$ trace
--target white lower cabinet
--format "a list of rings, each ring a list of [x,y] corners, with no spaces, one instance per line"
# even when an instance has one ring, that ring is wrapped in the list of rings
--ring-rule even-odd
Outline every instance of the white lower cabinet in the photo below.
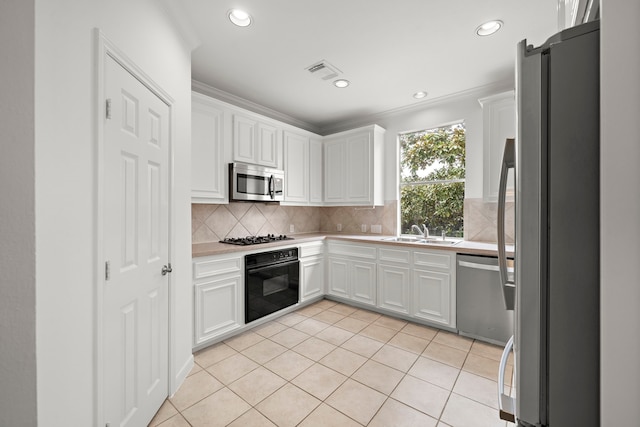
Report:
[[[408,314],[410,310],[409,304],[410,300],[409,296],[410,290],[410,269],[406,267],[382,264],[378,266],[378,306],[382,308],[404,314]]]
[[[450,292],[451,278],[449,274],[425,270],[417,269],[413,271],[414,306],[412,315],[415,317],[448,326],[451,326],[452,319],[451,314],[451,297]]]
[[[300,301],[304,302],[315,297],[321,297],[324,293],[324,282],[325,278],[324,271],[325,262],[323,257],[313,257],[311,258],[300,261],[301,289]]]
[[[299,248],[300,272],[300,301],[304,302],[313,298],[322,297],[325,293],[325,269],[324,246],[324,242],[314,242],[301,244]]]
[[[346,298],[350,298],[349,264],[350,264],[348,260],[343,258],[339,258],[329,257],[328,262],[328,294]]]
[[[353,245],[342,243],[328,242],[328,294],[348,299],[368,305],[376,305],[377,278],[376,269],[377,249],[372,246]]]
[[[194,346],[199,345],[216,337],[242,327],[244,323],[243,314],[244,282],[241,256],[230,257],[230,255],[222,256],[202,257],[193,260],[194,296]]]
[[[455,304],[455,253],[440,251],[413,251],[413,295],[412,299],[413,305],[411,315],[416,318],[454,328],[456,325]]]
[[[351,261],[350,265],[351,297],[354,300],[364,304],[375,305],[376,301],[376,263],[357,261]]]
[[[455,328],[455,253],[447,251],[416,249],[399,246],[382,246],[328,241],[327,293],[348,300],[377,307],[383,310],[448,328]]]

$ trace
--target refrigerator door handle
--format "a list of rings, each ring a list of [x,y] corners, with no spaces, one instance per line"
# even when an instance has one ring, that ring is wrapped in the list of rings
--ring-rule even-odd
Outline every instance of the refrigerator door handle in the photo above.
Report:
[[[515,139],[507,139],[505,145],[499,183],[497,222],[498,260],[501,282],[501,287],[505,304],[506,310],[513,310],[515,305],[514,281],[509,280],[507,266],[505,234],[504,226],[505,222],[506,196],[506,191],[508,172],[510,168],[515,168]]]
[[[515,400],[516,399],[504,393],[504,376],[508,358],[512,350],[514,338],[512,335],[504,349],[501,358],[498,375],[498,391],[499,413],[500,419],[515,423]]]

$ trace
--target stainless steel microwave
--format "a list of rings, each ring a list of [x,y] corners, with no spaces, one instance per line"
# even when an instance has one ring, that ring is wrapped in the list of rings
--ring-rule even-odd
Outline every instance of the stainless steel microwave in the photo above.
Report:
[[[247,201],[278,202],[283,200],[284,196],[284,171],[255,165],[240,163],[229,163],[230,201]]]

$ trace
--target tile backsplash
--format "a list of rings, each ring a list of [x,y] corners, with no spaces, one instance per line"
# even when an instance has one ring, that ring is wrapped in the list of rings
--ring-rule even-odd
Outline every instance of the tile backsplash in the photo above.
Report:
[[[384,206],[370,207],[301,207],[259,203],[230,203],[226,205],[192,204],[192,243],[215,242],[227,237],[243,237],[248,235],[281,234],[294,234],[319,232],[336,233],[339,223],[344,234],[362,234],[362,224],[366,226],[366,234],[371,234],[371,225],[380,225],[382,234],[395,236],[397,228],[397,201],[387,201]],[[464,240],[487,242],[497,242],[497,203],[484,201],[480,199],[464,199]],[[507,243],[514,243],[514,202],[508,202],[505,219]],[[292,224],[295,232],[289,232]]]
[[[397,201],[389,201],[384,206],[372,207],[299,207],[260,203],[231,203],[224,205],[192,204],[192,243],[215,242],[227,237],[243,237],[248,235],[313,233],[314,232],[337,232],[337,225],[341,225],[343,234],[361,234],[361,224],[366,225],[366,234],[371,233],[371,225],[380,225],[382,234],[395,234],[397,219]],[[289,232],[292,225],[295,232]]]
[[[464,240],[495,243],[497,241],[497,202],[485,202],[482,198],[474,199],[467,198],[464,202]],[[507,244],[513,244],[515,233],[515,206],[513,201],[507,201],[505,215],[505,239]]]

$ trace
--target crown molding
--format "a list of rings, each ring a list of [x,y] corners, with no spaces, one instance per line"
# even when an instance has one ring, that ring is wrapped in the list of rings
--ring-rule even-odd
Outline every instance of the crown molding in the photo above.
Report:
[[[210,96],[224,102],[253,112],[288,124],[308,131],[317,134],[321,135],[319,127],[264,106],[206,84],[192,79],[192,90],[201,94]]]
[[[179,34],[189,50],[192,51],[202,44],[202,40],[194,29],[194,26],[189,18],[182,8],[178,6],[178,2],[174,0],[159,0],[159,4],[161,8],[169,18],[177,30]]]
[[[376,123],[392,117],[431,109],[439,105],[453,102],[464,99],[485,97],[514,89],[514,84],[512,80],[507,80],[476,87],[436,98],[425,100],[421,102],[399,107],[381,112],[372,114],[362,118],[358,118],[334,123],[320,127],[320,135],[327,135],[346,130]]]

